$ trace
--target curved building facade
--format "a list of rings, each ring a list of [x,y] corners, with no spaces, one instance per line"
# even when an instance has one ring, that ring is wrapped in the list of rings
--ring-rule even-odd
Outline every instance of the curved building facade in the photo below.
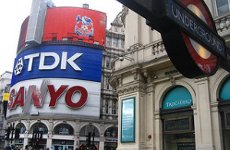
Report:
[[[66,7],[50,7],[43,1],[35,0],[32,4],[32,10],[30,16],[26,18],[22,25],[21,30],[11,83],[10,97],[8,102],[7,121],[10,133],[6,144],[11,144],[24,149],[29,146],[45,149],[48,148],[56,150],[63,149],[72,150],[89,143],[89,139],[98,149],[115,149],[117,146],[117,105],[108,108],[112,111],[106,114],[102,113],[102,108],[103,102],[111,100],[112,104],[117,102],[116,96],[112,90],[110,93],[105,93],[101,84],[104,80],[102,78],[104,62],[106,39],[106,14],[102,12],[97,11],[86,8]],[[101,95],[107,95],[106,99],[102,101]]]
[[[121,61],[116,61],[111,79],[111,83],[116,89],[118,93],[119,112],[118,115],[118,150],[124,150],[128,149],[137,150],[180,150],[184,149],[199,150],[228,150],[230,146],[229,143],[229,113],[230,103],[229,72],[220,69],[212,76],[193,79],[186,78],[180,74],[171,62],[166,52],[160,33],[146,25],[146,20],[131,10],[127,10],[125,16],[125,53],[124,57],[128,57],[133,59]],[[205,1],[213,16],[219,35],[223,37],[228,47],[229,45],[229,1],[223,1],[213,0],[211,1]]]

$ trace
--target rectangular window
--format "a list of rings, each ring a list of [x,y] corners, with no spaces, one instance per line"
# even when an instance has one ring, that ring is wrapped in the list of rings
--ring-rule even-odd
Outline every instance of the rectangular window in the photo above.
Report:
[[[115,38],[113,40],[113,46],[114,48],[118,48],[118,40],[119,39]]]
[[[230,128],[230,112],[229,112],[227,113],[226,114],[226,128]]]
[[[111,45],[111,39],[107,37],[106,40],[106,46],[110,47]]]
[[[116,109],[117,111],[117,103],[115,102],[113,102],[112,107],[112,114],[115,114],[116,116],[117,112]]]
[[[229,12],[229,0],[216,0],[217,9],[218,13],[219,16],[223,15]]]

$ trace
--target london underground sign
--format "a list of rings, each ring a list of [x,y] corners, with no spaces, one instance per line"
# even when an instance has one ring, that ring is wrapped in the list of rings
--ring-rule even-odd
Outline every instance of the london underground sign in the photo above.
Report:
[[[146,18],[148,25],[162,33],[162,38],[164,42],[168,55],[175,66],[184,76],[191,78],[203,76],[208,76],[212,75],[217,71],[219,64],[226,70],[230,72],[229,59],[229,49],[225,45],[224,41],[217,33],[214,22],[208,8],[205,3],[201,0],[188,0],[184,1],[180,0],[160,0],[162,1],[154,0],[118,0],[141,15]]]

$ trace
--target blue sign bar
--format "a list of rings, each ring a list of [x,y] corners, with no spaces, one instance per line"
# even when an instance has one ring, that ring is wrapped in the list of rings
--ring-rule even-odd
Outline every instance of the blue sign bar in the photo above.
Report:
[[[101,81],[102,56],[102,49],[97,49],[85,47],[76,46],[60,45],[44,45],[29,49],[22,52],[16,57],[14,67],[11,85],[12,86],[18,82],[25,80],[41,78],[67,78],[85,80],[99,82]]]

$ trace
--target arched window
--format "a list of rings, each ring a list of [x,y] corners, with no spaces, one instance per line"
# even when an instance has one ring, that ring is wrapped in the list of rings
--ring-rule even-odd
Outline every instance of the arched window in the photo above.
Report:
[[[33,133],[35,131],[41,131],[44,133],[42,134],[47,134],[48,133],[48,129],[45,124],[44,124],[40,122],[37,123],[36,123],[31,127],[30,132],[31,133]]]
[[[23,123],[19,123],[16,125],[16,129],[20,129],[19,132],[20,130],[20,134],[24,134],[26,130],[26,128],[24,124]]]
[[[111,127],[109,128],[105,131],[104,136],[107,138],[117,138],[118,136],[118,128],[116,127]]]
[[[230,144],[229,142],[230,138],[229,134],[230,136],[230,76],[222,85],[220,89],[219,96],[220,101],[219,104],[219,109],[221,118],[222,126],[222,139],[224,149],[226,149],[226,150],[230,148]]]
[[[62,123],[62,124],[57,125],[54,129],[54,134],[63,135],[73,135],[74,133],[74,131],[71,125]]]
[[[226,80],[220,89],[220,92],[219,97],[221,101],[230,101],[230,78]]]
[[[189,149],[195,149],[195,135],[194,122],[193,111],[191,107],[192,105],[192,97],[188,90],[185,87],[181,86],[176,86],[169,90],[164,97],[162,104],[161,117],[163,129],[163,138],[164,150],[173,149],[182,149],[186,146],[189,146]]]
[[[177,86],[173,88],[167,92],[163,100],[162,107],[163,110],[168,110],[181,108],[188,107],[192,105],[192,97],[188,90],[185,87],[181,86]]]
[[[83,127],[80,131],[80,136],[87,136],[89,132],[90,133],[93,134],[94,132],[95,137],[99,137],[100,135],[98,130],[95,126],[91,125],[87,125]]]

